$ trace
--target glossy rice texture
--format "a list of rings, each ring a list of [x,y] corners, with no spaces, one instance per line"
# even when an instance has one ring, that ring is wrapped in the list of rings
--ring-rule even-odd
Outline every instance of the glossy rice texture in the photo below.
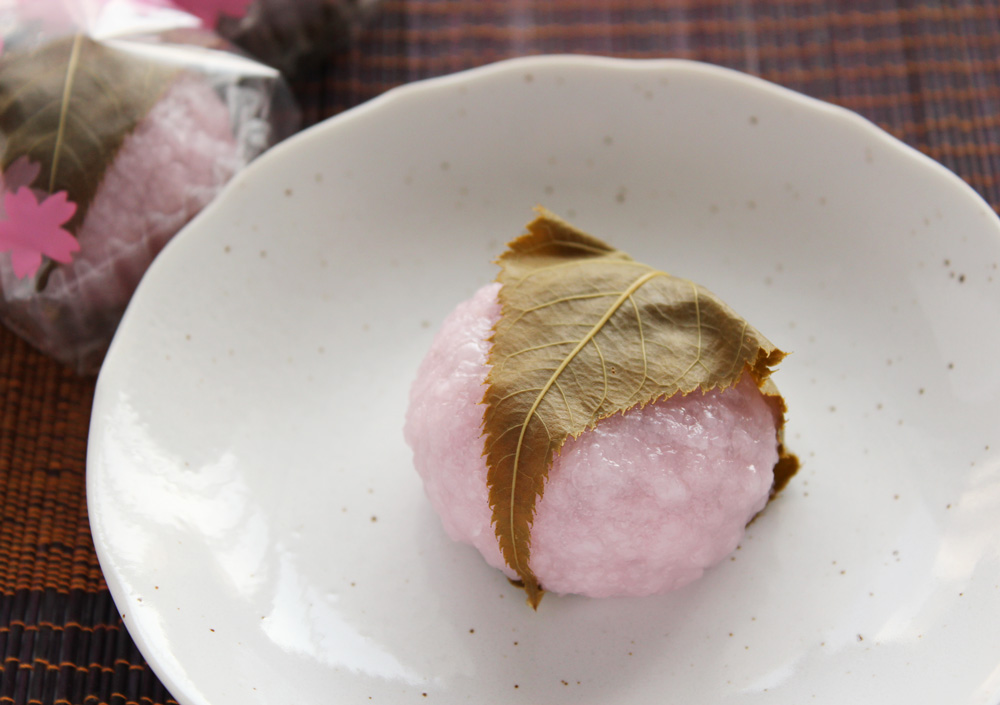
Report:
[[[532,533],[531,567],[546,591],[593,596],[641,596],[665,592],[688,584],[733,551],[743,536],[746,524],[767,503],[778,456],[774,411],[748,377],[725,392],[696,393],[661,401],[601,421],[594,429],[568,441],[553,462],[544,494],[537,506]],[[497,283],[484,287],[452,312],[435,338],[412,387],[404,432],[429,498],[450,537],[474,545],[490,564],[515,577],[504,564],[491,523],[481,427],[490,332],[500,313]]]

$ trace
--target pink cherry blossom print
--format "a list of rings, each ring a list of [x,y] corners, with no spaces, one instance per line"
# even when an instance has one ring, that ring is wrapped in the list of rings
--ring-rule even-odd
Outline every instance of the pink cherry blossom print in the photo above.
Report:
[[[29,157],[25,155],[14,161],[6,170],[3,174],[3,185],[7,191],[13,192],[23,187],[29,187],[37,178],[41,170],[41,164],[31,161]]]
[[[7,192],[4,197],[6,220],[0,221],[0,251],[9,251],[15,276],[21,278],[34,275],[41,265],[43,255],[58,262],[69,263],[72,259],[72,254],[80,249],[79,243],[70,233],[61,227],[75,214],[77,205],[69,201],[66,191],[60,191],[39,202],[31,188],[21,187],[14,193]]]
[[[215,28],[221,15],[237,18],[241,18],[246,15],[249,6],[253,0],[174,0],[175,4],[180,8],[201,19],[205,26],[209,28]]]

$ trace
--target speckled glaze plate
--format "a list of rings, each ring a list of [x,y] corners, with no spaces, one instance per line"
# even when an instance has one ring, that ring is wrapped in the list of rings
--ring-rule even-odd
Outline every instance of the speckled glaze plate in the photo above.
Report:
[[[157,259],[132,303],[99,378],[87,464],[90,514],[100,562],[128,629],[159,676],[183,705],[268,703],[629,703],[876,703],[996,705],[1000,696],[1000,223],[986,204],[952,174],[855,115],[732,71],[686,62],[551,57],[516,60],[395,90],[288,141],[253,165]],[[791,355],[776,377],[790,405],[788,442],[805,464],[786,491],[753,523],[739,551],[699,581],[673,594],[641,599],[545,598],[538,612],[472,549],[450,543],[428,505],[400,434],[409,384],[438,323],[453,306],[495,275],[491,259],[526,223],[539,202],[645,261],[709,286]]]

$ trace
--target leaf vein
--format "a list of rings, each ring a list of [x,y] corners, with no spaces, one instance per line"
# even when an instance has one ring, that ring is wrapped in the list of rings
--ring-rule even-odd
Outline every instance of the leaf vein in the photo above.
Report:
[[[608,370],[605,358],[595,336],[591,341],[594,347],[600,361],[603,378],[603,389],[601,399],[595,406],[587,425],[589,427],[595,424],[599,413],[604,404],[607,400],[609,388],[608,377]]]
[[[70,99],[72,94],[76,73],[79,67],[79,57],[83,39],[83,34],[78,34],[75,38],[67,67],[60,113],[59,123],[56,134],[56,140],[53,150],[53,155],[50,173],[48,190],[52,192],[54,188],[58,171],[60,155],[65,135],[66,120],[69,114]]]
[[[521,431],[517,442],[513,466],[510,499],[510,519],[512,550],[514,560],[514,568],[520,575],[523,569],[520,564],[514,528],[515,527],[514,514],[517,481],[520,457],[528,424],[542,400],[554,382],[562,372],[576,356],[594,337],[628,297],[652,279],[659,276],[667,276],[662,272],[653,270],[637,278],[611,306],[602,317],[592,328],[579,344],[566,358],[539,393],[521,426]]]
[[[640,268],[646,270],[652,269],[650,266],[630,259],[602,259],[585,260],[585,261],[574,260],[537,268],[520,277],[514,277],[504,286],[511,286],[516,287],[533,277],[540,274],[566,268],[578,269],[583,266],[593,265],[603,267],[610,265],[622,265]]]
[[[555,382],[555,386],[562,398],[569,417],[570,426],[575,426],[575,421],[572,408],[562,386],[558,381]]]

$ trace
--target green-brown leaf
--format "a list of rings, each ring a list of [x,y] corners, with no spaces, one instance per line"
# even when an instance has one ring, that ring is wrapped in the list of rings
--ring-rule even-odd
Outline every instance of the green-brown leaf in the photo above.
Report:
[[[534,607],[542,597],[542,589],[530,568],[531,529],[536,503],[541,498],[552,459],[568,438],[578,436],[605,417],[673,395],[733,386],[747,372],[768,395],[776,395],[768,375],[784,354],[709,291],[692,282],[653,269],[543,211],[499,259],[501,317],[495,326],[485,398],[484,431],[490,502],[495,530],[506,562],[518,574]],[[779,418],[785,406],[777,395],[773,400]]]
[[[133,132],[162,94],[176,70],[92,40],[81,34],[48,43],[33,52],[9,52],[0,62],[0,128],[7,142],[1,162],[4,171],[18,158],[26,156],[43,167],[33,186],[51,193],[65,190],[78,209],[66,227],[74,235],[84,219],[107,169],[113,161],[125,137]]]

